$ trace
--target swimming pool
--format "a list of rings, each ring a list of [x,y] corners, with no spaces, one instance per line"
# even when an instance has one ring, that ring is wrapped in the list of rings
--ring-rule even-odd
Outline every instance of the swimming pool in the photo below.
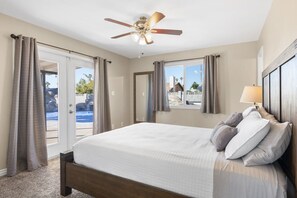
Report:
[[[93,122],[93,111],[76,111],[76,122],[84,123],[89,122]],[[47,112],[46,114],[46,118],[47,120],[58,121],[58,112]]]

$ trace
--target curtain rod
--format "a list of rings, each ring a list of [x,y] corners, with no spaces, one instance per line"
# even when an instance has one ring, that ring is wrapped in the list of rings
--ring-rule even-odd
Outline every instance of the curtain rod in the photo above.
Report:
[[[204,57],[198,57],[196,58],[182,59],[177,60],[165,61],[165,63],[175,62],[186,61],[200,59],[204,59]],[[219,55],[215,55],[216,58],[219,58],[221,56]]]
[[[60,47],[52,45],[46,43],[40,42],[37,41],[38,44],[44,45],[58,49],[62,50],[67,51],[70,53],[73,53],[88,57],[93,58],[94,60],[95,56],[94,58],[93,56],[82,53],[75,51]],[[18,39],[19,37],[14,34],[11,34],[10,37],[14,39]],[[113,62],[111,61],[106,60],[106,62],[107,62],[111,64]]]

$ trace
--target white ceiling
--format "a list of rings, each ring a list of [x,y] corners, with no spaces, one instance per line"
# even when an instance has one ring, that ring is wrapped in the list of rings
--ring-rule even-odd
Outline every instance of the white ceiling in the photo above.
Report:
[[[258,40],[262,28],[271,5],[272,0],[158,0],[83,0],[0,0],[0,12],[68,36],[99,47],[130,58],[138,57],[139,53],[144,51],[144,56],[189,50],[221,45],[231,44]],[[129,28],[104,21],[106,17],[111,18],[132,24],[142,15],[148,16],[157,11],[164,13],[166,17],[154,27],[157,28],[181,29],[184,33],[180,36],[162,35],[153,35],[154,44],[147,46],[138,46],[129,36],[113,40],[109,37],[123,33],[130,32]]]

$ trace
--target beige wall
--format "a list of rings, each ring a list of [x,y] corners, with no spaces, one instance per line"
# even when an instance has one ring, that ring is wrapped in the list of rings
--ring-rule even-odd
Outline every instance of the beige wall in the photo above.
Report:
[[[219,54],[221,55],[219,63],[219,97],[222,113],[217,115],[202,114],[199,110],[184,110],[173,109],[168,113],[157,113],[157,122],[177,124],[193,126],[208,127],[212,127],[219,121],[226,118],[231,112],[240,111],[247,107],[247,104],[243,104],[239,102],[244,85],[251,85],[256,82],[256,60],[257,42],[249,42],[251,43],[246,43],[196,50],[188,51],[184,52],[167,54],[155,56],[145,57],[138,59],[132,59],[130,63],[130,84],[131,100],[130,109],[131,115],[130,114],[131,123],[133,120],[133,96],[133,88],[132,90],[133,82],[132,77],[134,72],[147,71],[153,71],[153,62],[157,60],[172,60],[197,57],[201,57],[210,54]]]
[[[274,59],[278,57],[295,39],[297,39],[297,0],[274,0],[271,7],[270,11],[263,28],[258,44],[258,50],[263,45],[264,53],[264,69],[271,64]]]
[[[12,89],[12,77],[13,73],[12,66],[12,49],[13,43],[10,37],[10,33],[18,34],[22,34],[27,36],[36,37],[38,41],[47,43],[70,49],[95,56],[103,57],[112,60],[112,64],[108,66],[108,71],[110,82],[111,91],[114,91],[115,94],[110,96],[111,98],[111,110],[112,122],[115,128],[120,127],[122,122],[126,126],[130,121],[128,116],[130,111],[129,92],[122,91],[121,85],[129,83],[129,59],[84,43],[30,24],[4,15],[0,14],[0,81],[0,105],[1,115],[0,124],[1,128],[0,133],[0,170],[6,167],[6,159],[8,136],[10,117],[10,112]]]

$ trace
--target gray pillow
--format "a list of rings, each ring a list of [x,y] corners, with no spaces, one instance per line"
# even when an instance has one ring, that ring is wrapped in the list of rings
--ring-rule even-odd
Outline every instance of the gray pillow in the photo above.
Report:
[[[250,152],[242,158],[245,166],[261,165],[268,164],[272,163],[281,157],[286,150],[290,142],[291,136],[291,130],[292,130],[289,123],[288,122],[282,123],[278,123],[274,122],[270,122],[271,127],[269,132],[265,138]]]
[[[236,113],[231,114],[227,119],[225,122],[225,124],[232,127],[236,127],[243,119],[243,117],[242,113],[240,113],[234,112]]]
[[[212,131],[210,138],[211,143],[212,141],[212,139],[214,135],[221,126],[225,125],[223,121],[220,121],[214,128]]]
[[[227,145],[230,141],[237,133],[237,128],[231,127],[227,125],[221,125],[217,130],[211,140],[212,142],[215,146],[217,151],[223,151],[226,147]]]

